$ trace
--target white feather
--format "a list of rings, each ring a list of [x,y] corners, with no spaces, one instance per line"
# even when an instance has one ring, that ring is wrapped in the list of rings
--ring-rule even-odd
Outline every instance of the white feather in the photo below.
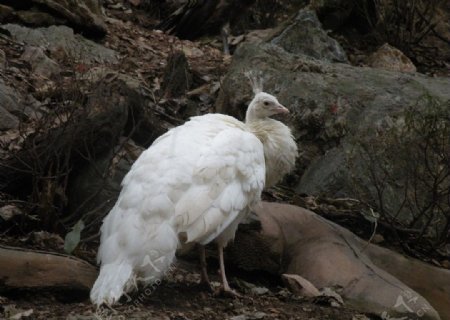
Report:
[[[148,283],[161,278],[174,260],[180,234],[185,234],[187,242],[209,243],[214,240],[224,245],[233,239],[238,225],[245,217],[252,207],[258,203],[267,177],[272,183],[292,168],[297,150],[288,128],[279,122],[268,118],[271,110],[260,109],[263,99],[271,99],[274,107],[278,102],[274,97],[264,93],[257,93],[247,112],[252,118],[245,124],[229,116],[214,114],[195,117],[183,125],[172,129],[154,141],[153,145],[142,153],[123,180],[121,192],[115,206],[104,220],[101,229],[101,242],[97,258],[101,265],[100,274],[91,291],[91,301],[96,304],[114,304],[123,293],[135,287],[136,282]],[[291,154],[283,156],[283,149]],[[266,164],[274,165],[266,170]]]
[[[193,118],[182,126],[176,127],[157,139],[150,148],[142,153],[122,182],[122,190],[115,206],[104,220],[101,230],[101,243],[97,259],[102,263],[100,274],[91,292],[91,301],[96,304],[112,304],[125,292],[134,286],[129,285],[136,278],[141,281],[159,279],[173,261],[179,241],[178,234],[186,232],[189,241],[200,242],[205,239],[212,239],[230,224],[244,207],[258,200],[264,184],[264,156],[262,144],[255,136],[247,131],[245,125],[232,117],[214,114]],[[240,161],[256,168],[250,170],[245,166],[239,166]],[[119,268],[127,272],[117,272]],[[253,176],[254,171],[259,175]]]

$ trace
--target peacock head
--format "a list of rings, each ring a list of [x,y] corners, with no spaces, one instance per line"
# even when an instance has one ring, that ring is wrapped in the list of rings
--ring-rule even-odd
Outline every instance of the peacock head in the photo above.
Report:
[[[249,105],[246,114],[246,121],[250,121],[262,119],[273,116],[279,114],[284,114],[289,113],[289,110],[281,104],[279,102],[276,97],[267,93],[263,92],[255,93],[255,96]]]

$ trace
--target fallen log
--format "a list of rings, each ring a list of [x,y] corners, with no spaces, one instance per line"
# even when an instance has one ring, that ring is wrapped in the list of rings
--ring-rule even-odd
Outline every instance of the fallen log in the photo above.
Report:
[[[23,248],[4,246],[0,246],[0,291],[4,291],[14,289],[32,289],[36,288],[63,289],[78,291],[89,291],[93,284],[97,276],[97,269],[90,264],[80,259],[62,254],[31,250]]]
[[[258,270],[280,275],[283,274],[298,275],[307,280],[318,289],[329,288],[341,288],[339,292],[346,304],[362,312],[376,314],[383,318],[405,318],[429,320],[449,319],[448,297],[450,288],[449,271],[424,264],[413,259],[402,258],[398,253],[372,245],[367,246],[367,242],[359,238],[348,230],[329,221],[308,210],[291,205],[263,202],[260,207],[255,208],[256,221],[260,223],[260,230],[239,227],[235,240],[227,249],[228,254],[228,262],[241,269],[254,272]]]

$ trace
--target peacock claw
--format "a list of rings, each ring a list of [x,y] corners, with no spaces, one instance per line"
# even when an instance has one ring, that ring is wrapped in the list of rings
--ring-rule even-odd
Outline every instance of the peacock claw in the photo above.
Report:
[[[234,290],[230,288],[225,288],[222,286],[220,287],[214,291],[214,296],[217,297],[238,298],[243,298],[243,296]]]

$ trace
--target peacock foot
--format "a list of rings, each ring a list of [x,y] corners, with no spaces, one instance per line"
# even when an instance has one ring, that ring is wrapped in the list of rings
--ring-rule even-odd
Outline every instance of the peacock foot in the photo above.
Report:
[[[222,286],[220,287],[214,291],[214,296],[217,297],[236,298],[243,298],[243,296],[236,291],[230,288],[226,288]]]

